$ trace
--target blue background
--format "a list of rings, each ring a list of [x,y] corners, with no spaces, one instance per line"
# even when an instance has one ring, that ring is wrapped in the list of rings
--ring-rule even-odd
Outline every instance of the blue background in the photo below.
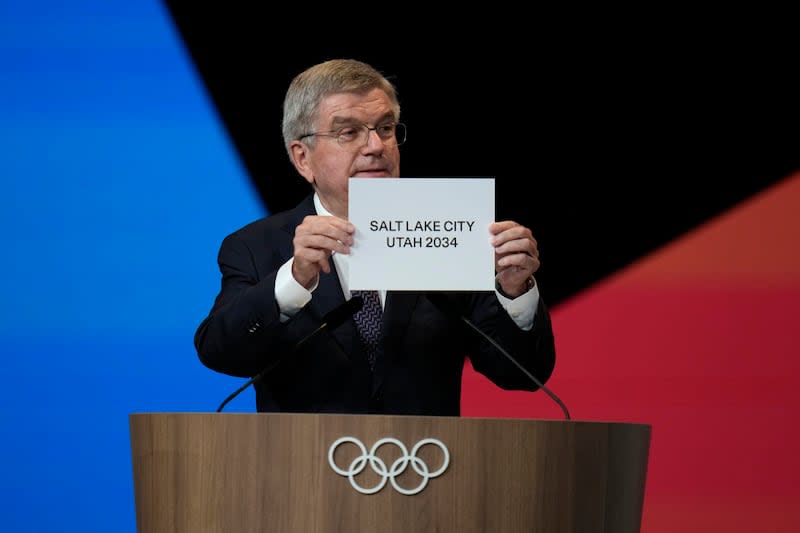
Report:
[[[3,382],[0,392],[1,523],[6,531],[134,532],[135,516],[128,422],[129,413],[153,411],[211,411],[245,380],[216,374],[199,364],[192,342],[194,331],[210,307],[220,280],[215,257],[223,235],[266,213],[164,6],[156,0],[132,2],[0,2],[0,223],[2,254],[0,269],[0,342]],[[252,411],[255,405],[250,389],[226,407],[226,411]]]

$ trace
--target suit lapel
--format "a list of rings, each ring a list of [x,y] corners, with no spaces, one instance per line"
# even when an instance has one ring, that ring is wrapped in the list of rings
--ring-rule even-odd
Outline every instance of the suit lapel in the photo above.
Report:
[[[321,273],[319,284],[314,292],[310,303],[315,311],[322,316],[346,302],[334,263],[331,260],[331,272],[327,274]],[[336,340],[350,360],[354,363],[361,362],[366,363],[366,358],[360,345],[354,320],[352,316],[342,324],[329,332]]]
[[[376,360],[373,384],[373,395],[379,390],[387,373],[391,371],[393,361],[402,345],[414,310],[417,304],[420,293],[412,292],[394,292],[387,292],[382,325],[382,351]]]

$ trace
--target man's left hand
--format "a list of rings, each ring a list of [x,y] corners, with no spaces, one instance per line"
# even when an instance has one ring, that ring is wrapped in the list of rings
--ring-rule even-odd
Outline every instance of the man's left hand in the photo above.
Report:
[[[519,296],[529,290],[529,281],[533,274],[540,268],[539,254],[537,242],[533,237],[530,229],[513,221],[502,221],[493,223],[489,226],[489,230],[492,235],[491,243],[495,250],[495,269],[497,273],[497,279],[505,295],[512,298]]]

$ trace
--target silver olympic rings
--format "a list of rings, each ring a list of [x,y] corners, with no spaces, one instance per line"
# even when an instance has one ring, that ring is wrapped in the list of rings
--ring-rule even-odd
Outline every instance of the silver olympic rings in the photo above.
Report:
[[[365,445],[356,437],[344,436],[333,442],[328,451],[328,460],[331,467],[337,474],[347,477],[355,490],[363,494],[374,494],[381,491],[389,480],[396,491],[405,495],[413,495],[422,491],[427,485],[430,479],[440,476],[448,467],[450,458],[448,448],[438,439],[428,438],[420,440],[413,448],[410,454],[404,444],[395,438],[384,438],[377,440],[368,453]],[[429,444],[435,445],[440,448],[443,454],[443,460],[441,466],[431,473],[427,464],[416,455],[420,448]],[[350,442],[359,448],[361,455],[355,458],[346,470],[341,468],[335,463],[334,454],[338,446]],[[392,444],[400,448],[401,456],[392,463],[391,467],[387,469],[386,463],[376,455],[377,450],[385,444]],[[355,477],[364,470],[368,463],[374,472],[383,478],[374,487],[364,488],[357,483]],[[422,478],[418,486],[408,489],[402,487],[396,482],[396,477],[406,471],[409,464],[416,473]]]

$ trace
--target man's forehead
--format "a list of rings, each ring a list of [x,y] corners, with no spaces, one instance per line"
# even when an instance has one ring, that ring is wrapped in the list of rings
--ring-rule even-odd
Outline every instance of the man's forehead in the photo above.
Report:
[[[392,106],[389,97],[381,89],[374,89],[366,93],[337,93],[326,96],[320,103],[318,114],[320,119],[330,121],[334,120],[338,122],[350,120],[355,121],[371,118],[378,118],[392,113]]]

